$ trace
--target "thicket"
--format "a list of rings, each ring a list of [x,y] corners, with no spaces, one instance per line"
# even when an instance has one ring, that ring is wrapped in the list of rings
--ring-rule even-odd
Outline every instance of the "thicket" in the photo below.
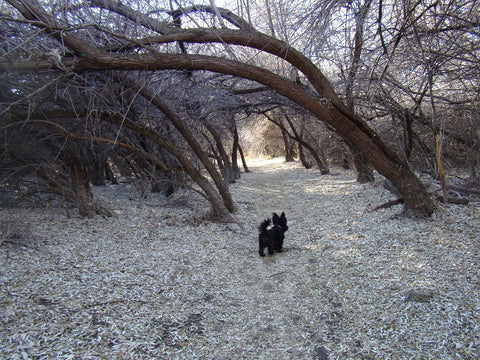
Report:
[[[182,187],[194,188],[212,204],[212,217],[230,222],[234,206],[227,186],[240,176],[241,166],[248,171],[245,155],[285,156],[287,162],[298,158],[305,167],[317,166],[324,175],[332,163],[356,168],[360,183],[374,180],[373,168],[389,179],[416,215],[428,215],[432,212],[431,199],[410,169],[428,173],[442,184],[444,201],[449,201],[445,172],[468,170],[467,183],[478,183],[480,125],[479,104],[480,58],[480,5],[475,1],[380,1],[243,1],[228,9],[191,3],[159,1],[123,2],[104,0],[70,2],[5,0],[0,6],[0,191],[3,198],[29,198],[52,192],[65,203],[75,203],[82,217],[108,212],[93,200],[91,186],[128,178],[136,182],[140,197],[154,190],[169,196]]]

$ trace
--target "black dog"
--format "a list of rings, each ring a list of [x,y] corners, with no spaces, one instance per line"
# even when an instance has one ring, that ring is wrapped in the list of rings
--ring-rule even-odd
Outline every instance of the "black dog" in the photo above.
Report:
[[[265,256],[264,249],[266,247],[268,247],[268,253],[273,256],[274,250],[278,252],[282,252],[283,250],[284,233],[288,230],[287,220],[285,215],[283,211],[280,217],[274,212],[272,216],[273,226],[267,230],[267,228],[271,223],[270,219],[265,220],[259,227],[259,256]]]

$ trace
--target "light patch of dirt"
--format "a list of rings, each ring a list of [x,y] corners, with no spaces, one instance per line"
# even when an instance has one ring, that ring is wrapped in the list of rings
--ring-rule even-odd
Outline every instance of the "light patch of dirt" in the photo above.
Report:
[[[138,200],[132,187],[123,184],[95,189],[97,198],[117,213],[115,217],[86,219],[68,218],[57,208],[31,209],[0,209],[0,220],[23,225],[35,238],[31,243],[4,242],[0,248],[0,358],[18,359],[83,358],[150,359],[157,358],[180,359],[336,359],[477,358],[480,351],[479,202],[472,202],[468,205],[439,205],[433,219],[417,220],[396,216],[400,209],[395,208],[369,213],[368,209],[392,199],[383,189],[379,179],[375,184],[357,185],[354,173],[334,169],[331,174],[322,176],[317,171],[302,169],[299,164],[274,160],[250,162],[252,173],[244,174],[231,189],[237,208],[237,224],[198,223],[196,216],[206,205],[199,201],[191,202],[189,192],[169,200],[153,194],[146,200]],[[258,256],[257,225],[273,212],[286,211],[289,228],[285,240],[286,252],[263,258]]]

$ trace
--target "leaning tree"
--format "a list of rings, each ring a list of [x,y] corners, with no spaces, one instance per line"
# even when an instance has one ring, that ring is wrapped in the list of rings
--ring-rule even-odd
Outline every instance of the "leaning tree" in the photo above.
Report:
[[[433,201],[423,185],[405,160],[383,142],[379,135],[348,107],[340,99],[325,76],[308,58],[285,42],[257,31],[251,25],[228,10],[210,6],[192,6],[163,11],[170,16],[170,20],[157,16],[161,11],[138,10],[119,1],[101,0],[53,6],[36,0],[6,0],[15,10],[10,9],[9,21],[20,22],[39,29],[39,33],[52,39],[52,48],[49,53],[35,59],[23,58],[0,63],[0,71],[7,72],[45,70],[69,72],[99,71],[114,70],[121,71],[121,77],[134,82],[127,72],[140,70],[153,73],[160,70],[185,70],[186,76],[197,70],[221,73],[258,82],[270,88],[309,111],[320,120],[329,125],[364,155],[377,171],[391,181],[401,194],[413,214],[420,216],[430,216],[434,210]],[[256,50],[283,60],[303,75],[309,86],[300,86],[267,68],[254,65],[235,56],[236,46]],[[195,14],[210,15],[218,20],[222,27],[181,27],[181,18],[193,18]],[[219,56],[212,56],[207,47],[197,46],[195,54],[186,53],[185,44],[218,44],[229,48]],[[135,29],[144,28],[142,36],[134,32],[121,32],[128,22],[135,23]],[[173,53],[167,44],[181,44],[181,53]],[[102,36],[91,36],[92,32],[100,33]],[[222,200],[228,208],[228,198]],[[128,123],[131,128],[137,127],[134,123]],[[137,84],[139,92],[143,84]],[[153,96],[152,101],[161,101]],[[116,21],[120,26],[112,26]],[[217,184],[221,190],[223,184]]]

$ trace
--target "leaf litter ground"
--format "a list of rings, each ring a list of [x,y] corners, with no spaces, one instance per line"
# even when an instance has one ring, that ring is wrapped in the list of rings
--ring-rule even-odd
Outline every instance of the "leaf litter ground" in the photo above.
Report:
[[[4,224],[14,224],[23,236],[11,237],[0,246],[0,358],[19,359],[195,359],[475,359],[480,355],[480,310],[479,201],[467,205],[439,205],[433,219],[417,220],[397,216],[399,207],[369,213],[368,209],[392,199],[383,189],[379,179],[375,184],[357,185],[353,173],[337,169],[326,175],[275,159],[251,162],[252,173],[244,174],[231,189],[237,208],[237,224],[222,224],[200,221],[199,216],[206,204],[192,199],[189,192],[168,200],[156,194],[140,200],[129,183],[95,188],[96,197],[116,213],[115,217],[86,219],[68,218],[57,208],[1,208],[0,220]],[[259,258],[257,246],[257,226],[274,211],[285,211],[289,220],[284,253]]]

